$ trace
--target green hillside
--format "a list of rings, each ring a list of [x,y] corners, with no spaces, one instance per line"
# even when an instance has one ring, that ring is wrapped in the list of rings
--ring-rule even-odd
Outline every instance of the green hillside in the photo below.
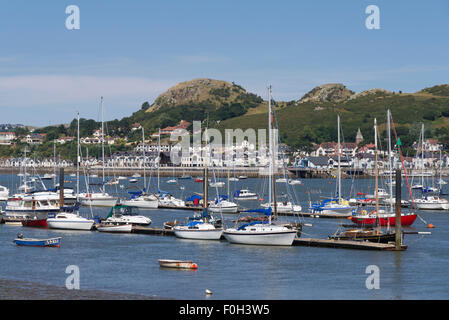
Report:
[[[287,103],[283,108],[277,108],[277,118],[282,142],[292,146],[310,149],[312,142],[319,143],[327,141],[337,141],[337,114],[340,114],[345,141],[354,142],[358,128],[360,128],[366,142],[373,141],[373,122],[376,117],[380,132],[386,137],[386,110],[390,108],[397,132],[406,148],[418,139],[422,121],[425,123],[426,137],[438,138],[447,144],[449,140],[449,96],[442,96],[440,90],[436,91],[429,87],[424,95],[420,93],[412,94],[397,94],[379,90],[367,93],[354,95],[344,101],[335,102],[323,101],[316,101],[304,102],[298,101]],[[267,116],[262,114],[243,115],[221,122],[219,126],[221,129],[228,128],[265,128]],[[438,92],[441,95],[435,95],[430,92]]]

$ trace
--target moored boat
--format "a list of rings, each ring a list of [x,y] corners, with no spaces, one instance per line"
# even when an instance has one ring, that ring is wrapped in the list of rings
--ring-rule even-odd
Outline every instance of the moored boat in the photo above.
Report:
[[[14,241],[15,244],[21,246],[28,246],[49,247],[60,247],[61,243],[61,237],[50,238],[46,239],[28,238],[24,238],[19,234],[17,238]]]
[[[107,223],[103,223],[99,225],[95,228],[100,232],[120,233],[131,233],[132,229],[132,224],[119,224]]]
[[[160,267],[172,268],[183,269],[197,269],[198,265],[195,263],[191,261],[185,260],[176,260],[164,259],[160,259],[158,260]]]
[[[369,228],[363,229],[358,229],[354,228],[352,229],[347,229],[339,233],[329,236],[329,239],[338,240],[368,241],[379,243],[386,243],[395,241],[395,232],[384,232],[378,229],[373,229]]]

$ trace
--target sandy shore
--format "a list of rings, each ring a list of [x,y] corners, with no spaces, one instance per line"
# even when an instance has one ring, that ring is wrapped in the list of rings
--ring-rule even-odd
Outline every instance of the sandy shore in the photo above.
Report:
[[[148,300],[165,299],[160,297],[111,292],[98,290],[69,290],[63,287],[17,280],[12,280],[0,279],[0,300]]]

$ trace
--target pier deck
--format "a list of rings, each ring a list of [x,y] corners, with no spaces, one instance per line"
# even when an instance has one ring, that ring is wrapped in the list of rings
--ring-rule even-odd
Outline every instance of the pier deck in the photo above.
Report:
[[[396,250],[394,243],[378,243],[366,241],[339,240],[327,239],[301,238],[295,238],[293,245],[296,246],[307,246],[320,247],[335,248],[354,249],[369,250],[392,251]],[[406,250],[408,246],[402,245],[401,247],[401,251]]]
[[[352,249],[371,250],[390,251],[394,251],[395,247],[394,243],[378,243],[366,241],[336,240],[328,239],[300,238],[296,238],[293,242],[293,246],[305,246],[320,247],[335,248]],[[175,236],[173,230],[160,228],[137,226],[133,226],[132,231],[134,233],[154,235],[167,236]],[[406,250],[407,246],[403,245],[401,250]]]

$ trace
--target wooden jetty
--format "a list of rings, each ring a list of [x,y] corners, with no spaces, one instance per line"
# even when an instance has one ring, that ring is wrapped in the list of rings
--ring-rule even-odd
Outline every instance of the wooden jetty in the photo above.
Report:
[[[169,229],[161,228],[148,227],[140,226],[133,226],[131,232],[134,233],[146,234],[153,235],[169,236],[173,236],[175,235],[173,230]]]
[[[292,246],[307,246],[320,247],[335,248],[354,249],[369,250],[392,251],[397,251],[395,243],[378,243],[366,241],[341,240],[325,239],[302,238],[295,238]],[[408,246],[402,245],[400,251],[406,250]]]
[[[352,249],[373,250],[388,251],[392,251],[396,250],[394,243],[387,243],[389,244],[364,241],[338,240],[326,239],[300,238],[296,238],[293,242],[293,246],[301,246],[322,247],[335,248]],[[132,233],[146,234],[150,235],[169,236],[175,236],[174,231],[170,229],[159,228],[138,226],[133,226]],[[403,245],[400,250],[405,250],[408,246]]]

